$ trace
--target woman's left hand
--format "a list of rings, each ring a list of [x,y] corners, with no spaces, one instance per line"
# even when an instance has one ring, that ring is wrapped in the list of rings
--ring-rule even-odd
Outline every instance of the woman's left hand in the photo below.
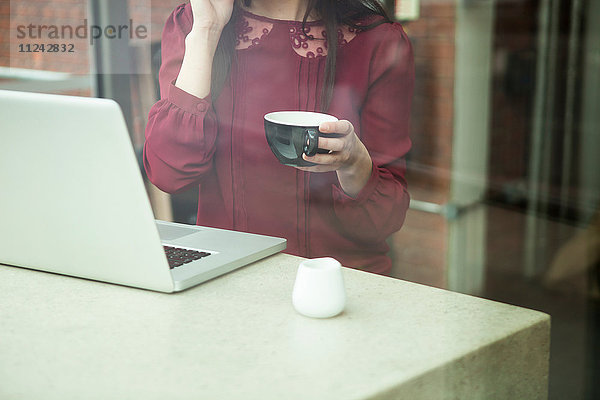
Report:
[[[368,151],[356,134],[353,126],[347,119],[334,122],[325,122],[320,125],[319,130],[323,133],[334,133],[341,136],[333,138],[320,136],[318,140],[318,149],[329,150],[329,153],[318,153],[311,157],[303,155],[304,160],[317,164],[318,165],[307,167],[296,167],[301,170],[311,172],[325,172],[336,171],[341,188],[350,196],[355,197],[366,184],[372,172],[372,161]]]

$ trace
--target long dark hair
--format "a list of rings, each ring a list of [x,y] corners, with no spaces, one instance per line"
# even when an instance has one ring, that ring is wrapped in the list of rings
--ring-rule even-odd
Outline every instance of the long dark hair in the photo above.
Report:
[[[310,15],[315,14],[324,22],[327,38],[337,38],[339,26],[345,25],[358,30],[367,30],[383,23],[388,23],[392,22],[387,13],[378,0],[309,0],[302,22],[302,28],[305,32],[305,25]],[[241,10],[241,5],[236,0],[231,18],[223,30],[213,61],[211,91],[215,100],[229,77],[232,62],[235,58],[236,35],[235,26]],[[332,96],[335,77],[337,50],[337,43],[329,43],[325,64],[324,82],[321,94],[321,111],[327,111]],[[382,16],[366,26],[359,23],[369,16]],[[252,0],[241,0],[246,7],[250,6]]]

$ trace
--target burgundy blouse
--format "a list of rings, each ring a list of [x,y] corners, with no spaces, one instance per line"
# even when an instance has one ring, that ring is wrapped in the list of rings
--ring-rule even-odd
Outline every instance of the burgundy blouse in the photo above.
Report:
[[[189,3],[178,7],[167,20],[162,37],[162,64],[159,76],[162,98],[150,110],[144,150],[144,163],[149,178],[161,190],[172,193],[193,187],[199,187],[197,224],[282,237],[288,240],[287,252],[306,257],[332,256],[347,266],[384,274],[389,273],[391,264],[385,239],[402,226],[409,201],[405,178],[405,156],[411,145],[409,137],[409,117],[414,79],[412,49],[401,25],[386,23],[369,30],[356,30],[346,27],[338,32],[338,54],[335,86],[328,113],[352,122],[358,135],[369,151],[373,161],[372,175],[363,190],[354,198],[347,195],[340,187],[335,173],[308,173],[280,164],[269,148],[264,134],[263,117],[268,112],[284,110],[319,111],[327,43],[320,22],[307,23],[311,39],[301,32],[301,22],[270,19],[244,12],[237,23],[237,61],[232,67],[230,78],[218,98],[198,98],[174,86],[184,56],[184,40],[192,25],[192,15]]]

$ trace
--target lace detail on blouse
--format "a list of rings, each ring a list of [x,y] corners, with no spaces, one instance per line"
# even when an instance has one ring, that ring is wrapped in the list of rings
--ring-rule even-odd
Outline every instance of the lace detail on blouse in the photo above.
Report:
[[[249,48],[259,44],[262,39],[268,35],[273,28],[273,23],[249,18],[243,16],[239,18],[236,27],[236,49],[240,50]]]
[[[260,44],[269,34],[272,30],[275,23],[280,24],[286,24],[289,32],[290,43],[295,52],[303,57],[310,58],[326,57],[328,44],[327,35],[324,27],[318,23],[311,22],[306,24],[304,31],[302,28],[302,22],[296,21],[287,21],[275,20],[246,13],[240,17],[236,25],[236,49],[241,50],[247,49]],[[345,45],[355,38],[360,31],[354,28],[346,26],[342,26],[338,31],[337,38],[337,42],[339,46]]]
[[[315,58],[327,56],[327,49],[328,45],[327,34],[323,26],[305,26],[304,31],[302,28],[302,23],[295,25],[290,25],[289,29],[292,46],[299,55],[309,58]],[[338,29],[337,34],[337,42],[339,46],[345,45],[353,39],[357,33],[355,28],[344,26]]]

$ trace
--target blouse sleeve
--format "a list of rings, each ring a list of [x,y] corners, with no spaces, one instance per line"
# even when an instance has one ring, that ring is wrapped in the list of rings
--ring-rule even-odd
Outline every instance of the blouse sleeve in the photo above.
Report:
[[[212,168],[212,160],[215,150],[215,144],[217,133],[217,122],[209,94],[206,98],[198,98],[176,87],[174,83],[180,71],[185,49],[185,39],[192,26],[191,10],[184,5],[179,5],[168,18],[163,31],[161,46],[162,61],[159,76],[161,99],[151,108],[145,132],[144,157],[144,166],[150,181],[163,191],[172,193],[186,189],[195,183]]]
[[[406,166],[404,157],[412,146],[409,137],[409,122],[414,83],[414,63],[411,45],[400,24],[393,24],[383,36],[373,53],[369,71],[369,89],[360,116],[360,137],[368,150],[373,162],[372,173],[366,185],[355,198],[349,196],[337,185],[333,186],[334,209],[337,217],[349,236],[365,242],[379,243],[402,227],[410,201],[405,178]]]

